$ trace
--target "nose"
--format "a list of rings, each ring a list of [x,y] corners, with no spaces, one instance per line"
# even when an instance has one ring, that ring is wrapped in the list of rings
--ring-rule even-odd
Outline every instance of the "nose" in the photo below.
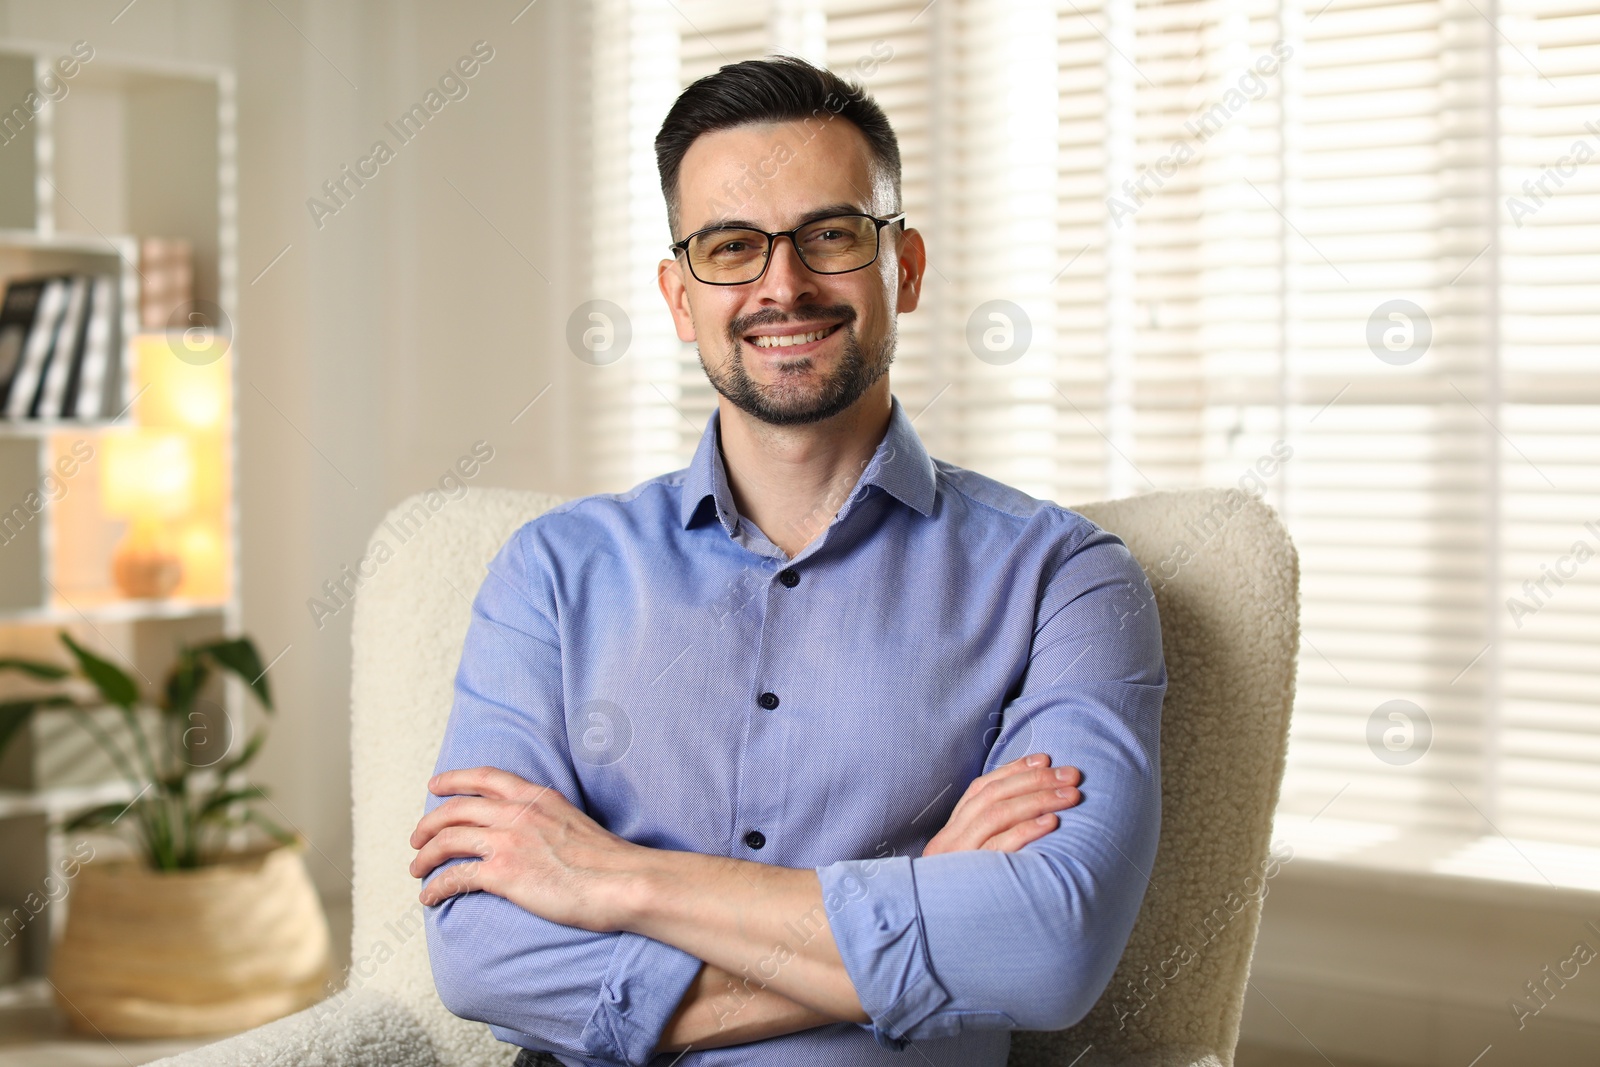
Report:
[[[816,292],[816,274],[809,270],[801,260],[791,235],[784,235],[774,239],[769,250],[766,270],[758,281],[760,296],[781,303],[795,303],[799,297]]]

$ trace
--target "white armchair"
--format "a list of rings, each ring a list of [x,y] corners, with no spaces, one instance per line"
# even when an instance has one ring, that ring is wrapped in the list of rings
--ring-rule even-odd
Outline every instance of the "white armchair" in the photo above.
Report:
[[[1298,639],[1298,565],[1294,548],[1274,512],[1239,490],[1162,492],[1075,508],[1124,540],[1146,570],[1158,601],[1169,679],[1162,724],[1163,819],[1159,848],[1140,916],[1113,980],[1088,1016],[1065,1032],[1014,1034],[1009,1067],[1231,1067],[1266,877],[1274,872],[1268,839],[1285,757]],[[518,1050],[493,1038],[487,1025],[458,1018],[445,1008],[434,990],[408,843],[452,706],[454,677],[475,594],[489,560],[520,525],[561,501],[557,496],[526,491],[479,489],[435,512],[362,589],[355,607],[352,709],[354,876],[352,968],[348,990],[302,1012],[188,1053],[156,1061],[163,1067],[464,1067],[511,1062]],[[387,519],[421,504],[421,494],[403,501]]]

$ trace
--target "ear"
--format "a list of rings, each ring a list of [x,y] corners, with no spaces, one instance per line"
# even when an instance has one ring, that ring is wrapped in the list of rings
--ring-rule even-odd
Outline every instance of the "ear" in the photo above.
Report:
[[[677,336],[681,342],[694,342],[696,338],[691,311],[679,261],[675,258],[661,260],[658,266],[658,285],[673,318]]]
[[[925,243],[919,231],[913,228],[909,228],[901,234],[897,244],[899,286],[897,296],[896,312],[908,312],[917,309],[920,297],[920,291],[927,264]]]

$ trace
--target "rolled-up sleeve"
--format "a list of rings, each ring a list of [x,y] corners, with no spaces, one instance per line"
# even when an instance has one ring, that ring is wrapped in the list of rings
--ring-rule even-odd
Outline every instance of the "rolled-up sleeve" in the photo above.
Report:
[[[985,762],[984,773],[1030,752],[1048,752],[1054,766],[1074,765],[1083,772],[1080,804],[1061,812],[1058,828],[1016,852],[970,851],[924,857],[848,860],[817,868],[834,941],[871,1021],[865,1025],[886,1048],[903,1049],[910,1040],[951,1036],[965,1029],[1063,1030],[1085,1016],[1111,980],[1140,908],[1157,847],[1160,819],[1159,726],[1166,679],[1156,607],[1145,575],[1119,538],[1093,527],[1041,588],[1029,661],[1021,684],[1003,710],[1002,727]]]
[[[631,933],[593,933],[546,920],[497,895],[473,890],[426,908],[426,938],[436,990],[448,1010],[461,1017],[486,1022],[499,1040],[605,1063],[644,1065],[702,962],[674,947]],[[455,681],[455,694],[435,772],[489,764],[558,790],[577,807],[585,807],[571,757],[563,698],[562,660],[551,589],[544,569],[528,567],[522,528],[497,552],[473,601],[471,619]],[[427,883],[468,856],[445,861],[423,880]],[[448,798],[427,793],[423,810],[431,811]]]

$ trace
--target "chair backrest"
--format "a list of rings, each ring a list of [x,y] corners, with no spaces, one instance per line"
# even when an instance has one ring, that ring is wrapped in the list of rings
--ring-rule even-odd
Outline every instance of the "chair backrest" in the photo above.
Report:
[[[1269,841],[1285,759],[1298,649],[1298,559],[1286,530],[1271,509],[1238,489],[1203,489],[1157,493],[1074,508],[1124,540],[1144,569],[1158,603],[1169,680],[1162,717],[1162,828],[1141,911],[1116,973],[1088,1017],[1065,1032],[1015,1034],[1009,1067],[1094,1067],[1101,1064],[1192,1064],[1209,1054],[1231,1067],[1263,899],[1281,864]]]
[[[414,854],[407,841],[420,816],[427,781],[431,777],[453,701],[455,675],[471,616],[471,605],[492,557],[521,525],[562,501],[557,495],[476,486],[453,502],[435,491],[412,495],[395,507],[374,531],[366,558],[383,560],[357,590],[352,631],[353,928],[350,984],[390,992],[414,1012],[446,1067],[509,1062],[511,1050],[493,1036],[487,1025],[458,1018],[445,1009],[434,988],[425,939],[418,883],[406,870]]]
[[[1272,814],[1282,773],[1297,646],[1297,563],[1289,538],[1271,510],[1236,490],[1192,490],[1084,506],[1075,509],[1124,539],[1149,575],[1161,616],[1169,681],[1162,728],[1163,822],[1159,851],[1140,917],[1113,982],[1084,1022],[1061,1034],[1016,1034],[1011,1062],[1030,1067],[1065,1067],[1091,1043],[1094,1051],[1079,1067],[1112,1055],[1179,1046],[1225,1051],[1230,1063],[1257,926]],[[352,755],[354,883],[351,985],[388,991],[412,1008],[447,1066],[497,1062],[509,1051],[483,1025],[450,1015],[434,991],[408,844],[452,705],[454,678],[475,595],[490,558],[522,524],[562,501],[558,495],[476,487],[458,501],[432,493],[410,496],[387,515],[368,544],[378,569],[357,591],[353,626]]]

